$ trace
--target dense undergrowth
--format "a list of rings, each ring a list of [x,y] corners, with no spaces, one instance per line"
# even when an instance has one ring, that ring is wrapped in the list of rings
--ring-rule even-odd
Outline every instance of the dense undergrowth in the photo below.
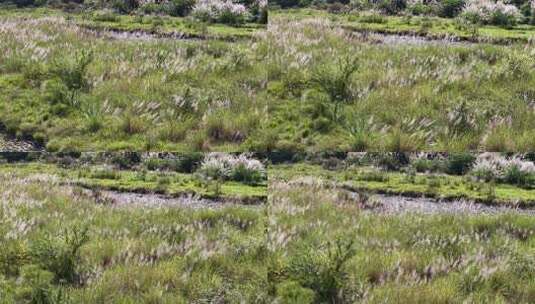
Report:
[[[203,166],[213,167],[217,158],[224,167],[241,159],[237,156],[214,154],[201,160],[197,154],[76,153],[72,154],[3,154],[3,159],[11,163],[0,164],[0,267],[0,303],[243,303],[386,303],[440,303],[465,302],[476,303],[503,302],[530,303],[535,300],[534,269],[535,224],[532,216],[512,210],[489,214],[460,214],[382,213],[365,206],[357,199],[344,195],[327,181],[367,181],[392,180],[396,170],[424,167],[415,160],[430,160],[425,174],[442,170],[449,172],[445,179],[458,178],[451,173],[470,173],[477,158],[459,154],[416,159],[398,154],[360,154],[345,158],[337,154],[327,157],[315,155],[308,160],[316,165],[274,165],[269,170],[268,205],[249,208],[240,205],[218,209],[158,208],[131,206],[115,208],[66,180],[81,178],[97,180],[115,179],[130,183],[138,178],[130,174],[165,177],[202,171]],[[390,172],[370,171],[364,175],[357,168],[369,170],[371,165],[390,168]],[[95,170],[97,162],[116,169]],[[282,156],[269,155],[273,162]]]
[[[0,303],[186,303],[224,300],[230,302],[260,302],[266,298],[267,274],[263,265],[266,258],[264,235],[265,220],[260,209],[249,209],[230,207],[218,210],[194,210],[182,208],[113,208],[99,203],[76,187],[62,186],[59,179],[46,173],[28,174],[13,168],[8,172],[1,172],[0,234]]]
[[[92,151],[99,150],[147,150],[154,149],[170,151],[198,150],[246,150],[267,117],[266,77],[263,60],[267,55],[266,47],[252,40],[229,42],[213,40],[138,39],[130,40],[102,38],[100,33],[75,25],[77,21],[61,16],[43,16],[29,20],[24,13],[13,17],[3,16],[0,22],[0,47],[4,50],[0,56],[0,123],[7,132],[20,138],[28,138],[43,143],[49,151],[62,150]]]
[[[278,131],[279,145],[288,149],[326,151],[338,150],[361,151],[469,151],[473,150],[494,151],[529,151],[534,149],[533,135],[534,69],[535,65],[532,45],[513,45],[505,47],[487,44],[452,44],[392,45],[371,43],[367,35],[349,33],[326,18],[309,18],[293,20],[290,15],[271,16],[266,38],[270,44],[268,92],[275,100],[269,117],[271,126]]]
[[[268,237],[268,247],[271,253],[268,274],[271,291],[282,303],[454,303],[458,302],[485,303],[513,302],[518,303],[529,303],[534,301],[533,263],[534,233],[535,227],[532,217],[512,214],[492,215],[427,215],[406,213],[385,215],[363,212],[352,200],[347,200],[320,184],[303,186],[273,180],[270,184],[270,193]]]

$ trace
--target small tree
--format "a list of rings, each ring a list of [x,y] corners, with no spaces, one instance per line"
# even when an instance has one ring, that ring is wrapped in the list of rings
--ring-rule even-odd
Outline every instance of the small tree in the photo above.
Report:
[[[339,118],[340,107],[352,99],[352,93],[350,89],[351,79],[352,75],[358,70],[358,59],[347,56],[339,60],[334,68],[325,64],[319,67],[313,74],[311,79],[312,83],[318,86],[324,93],[328,95],[332,108],[332,114],[333,120],[338,121],[340,117]]]

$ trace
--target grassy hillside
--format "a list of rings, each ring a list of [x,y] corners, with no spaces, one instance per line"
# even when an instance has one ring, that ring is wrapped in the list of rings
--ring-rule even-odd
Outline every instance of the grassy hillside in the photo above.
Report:
[[[401,38],[353,32],[344,25],[344,16],[331,16],[324,13],[307,15],[297,11],[271,14],[267,38],[273,47],[269,60],[268,90],[274,101],[270,116],[270,125],[277,130],[279,145],[296,150],[329,151],[335,150],[356,151],[530,151],[534,149],[533,132],[534,72],[534,49],[532,45],[515,44],[507,46],[479,43],[457,43],[446,40],[430,41],[425,39]]]
[[[1,174],[0,229],[0,298],[2,303],[149,303],[188,303],[219,299],[235,302],[244,301],[253,302],[265,298],[266,280],[264,233],[265,222],[261,208],[249,209],[237,206],[220,209],[157,208],[129,206],[121,208],[106,205],[75,187],[62,185],[61,180],[45,172],[37,174],[13,166],[8,172],[4,167]]]
[[[267,120],[266,73],[264,59],[268,54],[266,47],[256,41],[262,34],[262,29],[255,26],[234,27],[223,25],[205,25],[177,17],[147,17],[118,16],[114,22],[79,14],[69,14],[43,9],[2,9],[0,16],[0,45],[4,51],[0,57],[0,131],[21,139],[31,139],[51,151],[64,150],[91,151],[100,150],[164,150],[169,151],[202,150],[237,151],[258,145],[258,134]],[[144,31],[145,33],[127,34],[132,31]],[[191,35],[197,39],[180,39]]]

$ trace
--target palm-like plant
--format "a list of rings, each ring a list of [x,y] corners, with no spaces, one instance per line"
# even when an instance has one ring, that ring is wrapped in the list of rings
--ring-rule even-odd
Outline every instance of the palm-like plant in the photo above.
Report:
[[[358,70],[358,59],[353,57],[348,56],[339,59],[336,65],[326,64],[321,65],[312,73],[311,82],[319,87],[321,91],[328,95],[332,108],[332,116],[334,121],[339,121],[340,115],[340,108],[343,104],[349,102],[353,96],[350,89],[351,79],[352,75]]]

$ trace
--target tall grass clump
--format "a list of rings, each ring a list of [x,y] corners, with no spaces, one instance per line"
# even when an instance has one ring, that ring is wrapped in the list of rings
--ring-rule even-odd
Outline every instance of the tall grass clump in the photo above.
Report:
[[[479,155],[471,171],[471,175],[478,179],[486,181],[495,181],[505,183],[513,184],[526,187],[531,187],[535,186],[535,166],[532,161],[524,160],[517,156],[508,158],[495,153],[484,153],[486,154]]]
[[[31,253],[37,262],[42,268],[47,270],[54,274],[54,282],[64,284],[80,284],[80,275],[81,261],[80,250],[83,245],[89,241],[88,227],[76,227],[69,230],[65,230],[61,235],[54,237],[49,235],[38,240],[32,244]]]
[[[196,173],[206,178],[209,178],[215,180],[230,180],[242,182],[248,184],[259,184],[267,178],[265,166],[261,162],[255,159],[249,158],[248,154],[242,154],[238,155],[219,153],[209,153],[205,158]]]
[[[329,104],[331,108],[331,116],[334,122],[339,122],[341,115],[340,110],[343,104],[350,102],[352,100],[353,96],[351,88],[351,82],[353,74],[358,70],[358,58],[348,56],[339,59],[335,65],[325,64],[319,66],[313,73],[311,79],[311,83],[328,96]]]

